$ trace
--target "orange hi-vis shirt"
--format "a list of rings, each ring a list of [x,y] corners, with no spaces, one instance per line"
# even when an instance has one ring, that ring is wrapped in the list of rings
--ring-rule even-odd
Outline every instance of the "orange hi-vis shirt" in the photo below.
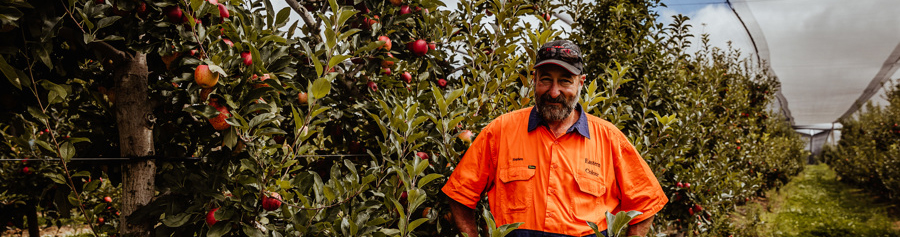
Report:
[[[573,131],[557,138],[543,125],[529,132],[529,119],[537,115],[531,107],[504,114],[493,121],[482,130],[467,151],[442,190],[449,197],[470,208],[475,208],[483,192],[487,192],[490,208],[498,226],[511,223],[524,222],[519,228],[544,232],[576,236],[594,234],[585,221],[595,222],[601,230],[606,229],[605,213],[636,210],[644,213],[630,222],[634,224],[652,216],[665,206],[668,200],[652,171],[623,133],[612,124],[600,118],[584,114],[579,104],[577,112],[581,112],[581,119],[586,119],[589,137]]]

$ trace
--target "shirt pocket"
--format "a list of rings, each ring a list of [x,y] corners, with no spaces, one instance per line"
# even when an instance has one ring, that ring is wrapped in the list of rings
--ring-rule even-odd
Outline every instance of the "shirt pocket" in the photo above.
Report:
[[[605,218],[605,212],[610,210],[602,210],[606,205],[603,197],[607,190],[600,177],[596,177],[579,172],[575,174],[575,181],[578,187],[578,191],[571,195],[573,208],[575,217],[583,221],[590,221],[596,223]]]
[[[500,170],[498,176],[501,182],[501,184],[498,190],[503,200],[498,200],[502,207],[502,209],[505,209],[509,212],[522,212],[528,209],[526,208],[532,205],[534,190],[533,177],[535,174],[535,170],[527,167],[508,167]]]

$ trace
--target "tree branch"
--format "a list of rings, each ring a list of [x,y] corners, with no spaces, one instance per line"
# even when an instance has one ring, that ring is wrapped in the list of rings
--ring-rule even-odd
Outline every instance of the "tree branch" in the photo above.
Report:
[[[115,48],[107,43],[102,41],[95,41],[87,44],[88,50],[94,53],[97,58],[103,60],[101,62],[108,66],[115,66],[125,62],[125,61],[130,60],[131,56],[123,51]]]
[[[315,22],[312,17],[306,9],[306,8],[300,5],[297,1],[298,0],[285,0],[285,1],[295,12],[299,14],[301,18],[304,22],[306,26],[310,28],[311,31],[316,25]]]
[[[131,56],[124,51],[118,49],[104,41],[96,41],[84,44],[83,34],[69,27],[62,27],[59,31],[59,35],[72,45],[94,54],[96,59],[107,66],[115,66],[131,58]]]

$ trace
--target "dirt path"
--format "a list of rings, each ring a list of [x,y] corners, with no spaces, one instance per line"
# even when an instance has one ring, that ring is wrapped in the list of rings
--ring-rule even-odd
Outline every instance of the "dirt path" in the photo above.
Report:
[[[761,199],[749,205],[740,208],[735,218],[737,223],[743,230],[739,236],[900,236],[900,217],[887,215],[889,209],[897,209],[897,204],[880,201],[866,191],[837,181],[835,173],[825,164],[807,166],[805,170],[779,191],[770,193],[768,200]]]
[[[54,237],[59,236],[63,237],[82,236],[93,236],[89,233],[91,233],[90,228],[86,226],[81,226],[80,228],[76,229],[71,226],[64,226],[60,228],[53,226],[52,227],[42,228],[40,233],[42,237],[49,236]],[[0,237],[28,236],[27,230],[21,229],[17,229],[15,230],[9,230],[0,232]]]

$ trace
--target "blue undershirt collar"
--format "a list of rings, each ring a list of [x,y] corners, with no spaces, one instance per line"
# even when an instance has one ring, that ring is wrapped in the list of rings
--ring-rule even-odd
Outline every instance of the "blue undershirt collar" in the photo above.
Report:
[[[576,103],[575,109],[580,115],[579,119],[569,128],[566,133],[576,132],[586,138],[590,139],[590,135],[587,121],[586,117],[586,113],[584,112],[580,103]],[[542,125],[546,126],[547,124],[539,114],[535,105],[530,112],[528,127],[528,132],[535,130],[538,126]]]

